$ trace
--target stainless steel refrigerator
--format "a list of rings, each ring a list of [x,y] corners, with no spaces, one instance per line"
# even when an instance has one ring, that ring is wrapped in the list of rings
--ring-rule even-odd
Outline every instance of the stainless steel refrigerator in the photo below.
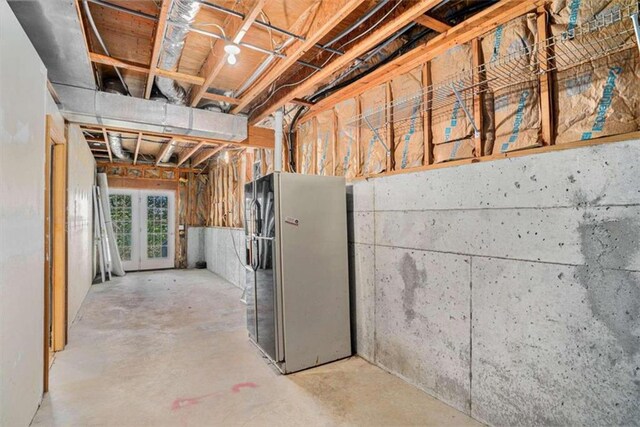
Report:
[[[250,338],[275,364],[282,373],[290,373],[351,356],[350,329],[345,180],[341,177],[329,177],[276,172],[245,185],[245,216],[247,284],[246,288],[247,324]]]

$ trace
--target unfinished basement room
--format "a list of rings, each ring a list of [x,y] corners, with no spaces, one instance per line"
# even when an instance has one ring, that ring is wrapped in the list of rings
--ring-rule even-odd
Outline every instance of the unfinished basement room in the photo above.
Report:
[[[640,29],[638,0],[0,0],[0,427],[47,426],[363,426],[640,426]]]

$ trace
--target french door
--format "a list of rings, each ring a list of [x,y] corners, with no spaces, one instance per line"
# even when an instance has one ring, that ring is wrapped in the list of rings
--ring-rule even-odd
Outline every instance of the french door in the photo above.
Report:
[[[127,271],[173,268],[175,264],[175,193],[170,191],[154,190],[119,189],[110,189],[110,205],[115,237],[124,268]]]

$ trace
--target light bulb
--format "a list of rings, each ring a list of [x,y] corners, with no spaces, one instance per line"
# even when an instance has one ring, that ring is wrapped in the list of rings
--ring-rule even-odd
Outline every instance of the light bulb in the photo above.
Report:
[[[227,52],[227,62],[231,65],[232,65],[236,64],[237,60],[236,55],[240,54],[240,47],[234,44],[227,44],[229,45],[225,45],[224,50],[226,54]]]

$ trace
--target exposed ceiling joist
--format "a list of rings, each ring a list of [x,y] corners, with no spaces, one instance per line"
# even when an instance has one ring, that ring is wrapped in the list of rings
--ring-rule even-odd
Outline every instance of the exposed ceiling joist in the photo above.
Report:
[[[425,27],[433,30],[437,32],[442,33],[447,31],[453,27],[445,23],[427,15],[422,15],[413,20],[417,23]]]
[[[92,62],[112,66],[146,74],[152,74],[149,66],[142,64],[135,63],[123,60],[92,52],[90,52],[89,55]],[[153,74],[160,76],[167,77],[175,80],[192,84],[201,84],[204,82],[204,78],[184,73],[156,68]]]
[[[373,72],[358,80],[328,97],[316,103],[305,116],[305,120],[341,101],[350,98],[387,81],[398,75],[406,73],[423,63],[445,52],[455,45],[466,43],[479,36],[514,18],[536,9],[538,5],[544,4],[548,0],[502,0],[450,29],[424,44],[410,51],[377,69]]]
[[[138,135],[136,143],[133,161],[133,164],[136,165],[139,153],[142,137],[142,133],[140,132]]]
[[[113,159],[111,149],[107,135],[107,132],[105,128],[101,128],[105,145],[106,145],[109,159],[110,162],[113,162]]]
[[[162,40],[163,42],[167,22],[167,18],[170,7],[173,2],[170,0],[162,0],[162,4],[159,15],[154,37],[154,41],[151,58],[151,63],[150,71],[147,78],[145,89],[145,98],[149,99],[153,85],[156,72],[155,72],[158,62],[161,50]]]
[[[177,139],[173,138],[172,139],[166,142],[161,149],[157,155],[155,165],[157,166],[160,164],[162,159],[173,145],[175,145]]]
[[[193,158],[191,166],[193,167],[197,166],[214,155],[222,150],[227,147],[227,143],[222,145],[214,149],[201,151],[197,156]]]
[[[196,152],[204,146],[205,146],[206,142],[202,141],[192,147],[185,152],[184,153],[180,153],[178,162],[177,166],[179,166],[183,164],[187,160]]]
[[[223,102],[235,105],[239,103],[239,99],[222,95],[208,92],[205,92],[201,98],[217,101]]]
[[[328,78],[337,71],[345,67],[362,55],[368,52],[376,46],[386,40],[405,26],[441,2],[441,0],[423,0],[411,4],[402,12],[394,18],[387,21],[374,31],[368,36],[358,42],[343,55],[335,59],[321,70],[314,74],[303,82],[292,89],[276,98],[251,117],[250,123],[254,124],[260,121],[266,117],[272,112],[294,99],[305,95],[309,92],[317,85]]]
[[[278,63],[241,97],[240,102],[231,112],[235,114],[242,112],[253,100],[286,72],[300,58],[352,12],[365,0],[345,0],[341,1],[324,1],[318,4],[315,14],[315,18],[310,28],[304,41],[296,40],[286,52],[286,58],[281,59]]]
[[[203,70],[207,68],[207,64],[214,63],[213,67],[205,74],[204,82],[196,91],[192,91],[192,95],[190,100],[190,104],[193,108],[199,103],[203,96],[207,91],[209,87],[224,67],[227,61],[227,56],[224,43],[218,42],[214,46],[204,63]],[[267,0],[257,0],[253,7],[245,16],[243,22],[233,22],[230,24],[234,33],[232,41],[236,45],[240,43],[247,32],[258,16]]]

